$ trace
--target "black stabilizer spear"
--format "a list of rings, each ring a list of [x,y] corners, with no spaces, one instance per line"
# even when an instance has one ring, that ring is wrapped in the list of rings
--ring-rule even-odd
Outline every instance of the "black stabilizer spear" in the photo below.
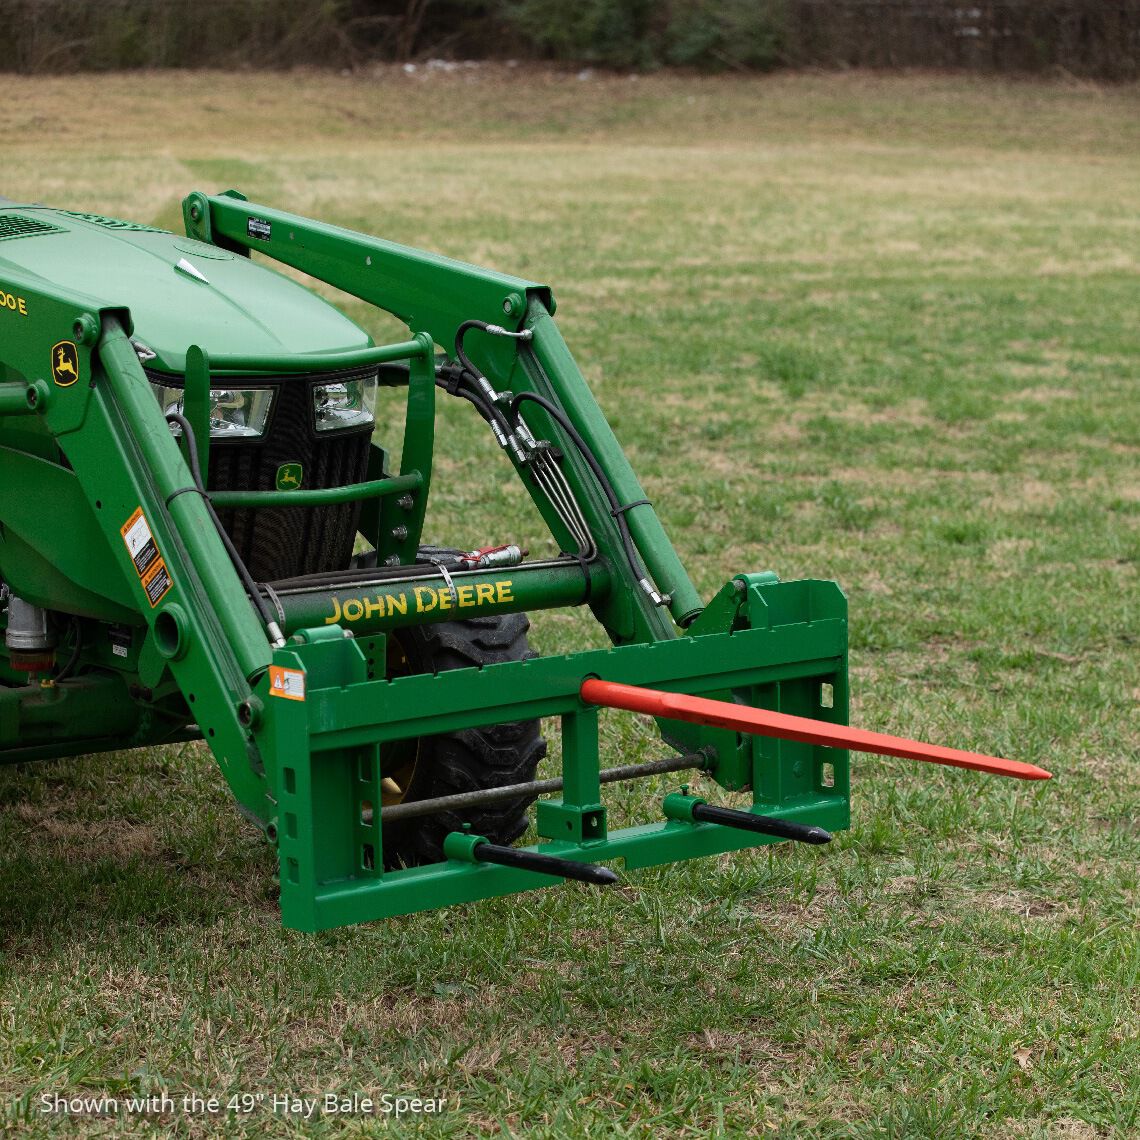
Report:
[[[444,838],[443,853],[450,859],[471,863],[484,862],[600,885],[608,885],[618,882],[618,876],[610,869],[589,863],[580,862],[531,851],[496,845],[467,830],[461,832],[451,832]]]
[[[691,822],[706,822],[814,845],[826,844],[832,840],[832,835],[823,828],[741,810],[713,806],[696,797],[688,795],[687,791],[681,794],[674,793],[665,798],[664,808],[667,818]]]
[[[609,868],[533,852],[506,847],[484,842],[476,845],[471,852],[474,860],[502,865],[599,885],[610,885],[618,882],[618,876]]]
[[[734,809],[719,807],[702,803],[693,806],[692,819],[722,825],[819,846],[832,840],[832,834],[822,828]]]
[[[472,857],[480,863],[497,863],[501,866],[515,866],[522,871],[537,871],[541,874],[554,874],[564,879],[576,879],[580,882],[593,882],[602,888],[618,881],[618,877],[606,866],[599,866],[595,863],[578,863],[568,858],[558,858],[553,855],[540,855],[536,852],[524,852],[513,847],[500,847],[495,844],[478,844],[472,851]]]

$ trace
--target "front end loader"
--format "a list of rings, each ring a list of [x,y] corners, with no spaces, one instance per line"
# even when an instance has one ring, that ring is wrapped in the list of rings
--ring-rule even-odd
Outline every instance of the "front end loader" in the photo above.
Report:
[[[240,807],[278,852],[283,922],[310,931],[551,885],[567,878],[612,883],[611,862],[638,868],[785,840],[820,844],[849,824],[848,747],[1037,779],[1049,774],[1034,767],[848,728],[846,601],[837,584],[742,572],[706,601],[699,596],[556,327],[550,288],[269,208],[232,191],[183,201],[186,236],[102,216],[0,199],[0,547],[4,640],[0,658],[0,761],[18,762],[204,739]],[[423,535],[433,468],[436,401],[460,398],[493,435],[551,532],[550,555],[532,559],[507,537]],[[697,772],[707,787],[750,796],[750,806],[725,806],[679,786],[643,824],[610,831],[602,788],[652,774]],[[527,646],[528,611],[587,606],[613,647],[539,658]],[[667,753],[657,760],[605,765],[599,753],[599,709],[628,708],[655,717]],[[408,331],[397,343],[377,345],[356,323],[266,260],[296,269],[399,318]],[[398,388],[404,416],[398,459],[383,446],[394,425],[375,422],[378,388]],[[545,717],[561,719],[561,776],[536,780]],[[516,848],[535,799],[537,842]]]

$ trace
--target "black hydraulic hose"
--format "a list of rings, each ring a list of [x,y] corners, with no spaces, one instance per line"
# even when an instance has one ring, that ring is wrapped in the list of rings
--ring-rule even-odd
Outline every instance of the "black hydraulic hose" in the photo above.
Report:
[[[437,384],[453,394],[460,395],[472,402],[483,417],[508,438],[514,434],[519,418],[518,404],[528,399],[538,403],[563,429],[587,464],[609,502],[627,560],[635,577],[655,598],[659,596],[650,581],[648,572],[640,558],[625,516],[632,504],[622,505],[608,477],[586,442],[561,408],[537,393],[525,392],[515,395],[510,402],[510,412],[516,423],[511,423],[488,398],[479,385],[488,383],[463,350],[464,335],[471,329],[503,333],[498,327],[475,319],[462,322],[456,331],[455,346],[459,367],[458,374],[451,379],[438,379],[441,370],[437,370]]]
[[[467,355],[463,347],[464,338],[467,332],[472,329],[491,332],[496,335],[520,336],[525,335],[511,333],[499,326],[495,326],[480,320],[471,319],[461,323],[456,332],[455,339],[456,356],[460,365],[459,383],[467,381],[478,394],[484,405],[492,411],[498,424],[509,438],[514,429],[501,410],[490,401],[481,385],[490,386],[484,375],[473,363]]]
[[[460,324],[456,332],[455,343],[457,357],[465,370],[478,378],[483,376],[475,367],[466,354],[463,348],[463,340],[467,330],[474,329],[485,331],[489,328],[488,323],[478,320],[467,320]]]
[[[609,503],[629,565],[635,576],[648,589],[652,589],[648,575],[637,551],[624,513],[630,508],[621,504],[608,477],[586,442],[562,409],[537,393],[526,392],[515,395],[509,406],[516,423],[512,424],[486,397],[479,385],[480,380],[487,383],[465,352],[463,346],[464,335],[471,329],[488,330],[492,327],[480,320],[466,320],[458,327],[455,339],[456,354],[460,367],[458,375],[451,380],[437,380],[437,384],[456,395],[462,395],[473,403],[485,419],[498,425],[507,437],[513,434],[519,418],[518,405],[524,400],[529,399],[539,404],[561,426],[590,468]]]
[[[461,397],[472,403],[482,418],[492,426],[497,435],[501,434],[503,442],[508,440],[513,430],[511,425],[503,411],[489,400],[478,384],[477,374],[471,372],[461,366],[446,365],[437,369],[436,385],[450,394]]]
[[[188,420],[179,413],[167,413],[165,418],[168,422],[177,424],[182,430],[187,446],[187,460],[194,486],[200,494],[224,546],[243,584],[265,627],[276,627],[276,617],[271,613],[258,585],[251,575],[228,533],[222,525],[212,502],[204,486],[197,454],[195,434]]]
[[[456,388],[454,394],[471,402],[482,417],[489,423],[495,422],[509,434],[509,425],[502,413],[499,409],[495,409],[481,394],[469,387],[465,386]],[[447,382],[440,383],[441,387],[447,388]]]
[[[518,406],[523,402],[529,400],[538,404],[559,424],[586,462],[610,504],[612,514],[617,525],[624,549],[631,568],[639,581],[647,581],[648,574],[641,561],[632,538],[625,515],[629,507],[623,507],[608,477],[586,442],[562,409],[538,393],[522,392],[511,398],[510,409],[515,418],[519,417]]]
[[[482,417],[489,423],[495,422],[507,437],[512,430],[508,420],[501,410],[493,405],[478,386],[479,374],[464,353],[463,364],[458,369],[451,365],[436,365],[436,386],[453,395],[460,396],[470,401]],[[406,364],[396,362],[382,365],[378,369],[380,382],[389,386],[402,386],[408,383],[410,376],[410,367]],[[466,322],[465,327],[487,327],[481,322]],[[461,335],[457,340],[457,350],[461,340]]]
[[[515,429],[499,408],[491,404],[477,385],[471,383],[471,375],[460,368],[450,366],[448,375],[444,368],[437,369],[436,385],[449,393],[467,399],[495,431],[498,438],[507,446]],[[565,500],[560,503],[552,480],[558,473],[556,468],[542,466],[549,461],[544,457],[537,457],[531,468],[532,475],[538,485],[545,493],[571,534],[579,544],[577,557],[585,572],[584,561],[592,557],[593,543],[586,528],[583,533],[570,515]]]

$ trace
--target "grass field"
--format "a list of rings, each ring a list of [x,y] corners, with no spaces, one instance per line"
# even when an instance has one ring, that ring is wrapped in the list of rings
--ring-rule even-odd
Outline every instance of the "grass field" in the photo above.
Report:
[[[850,597],[854,723],[1043,763],[1056,779],[1032,786],[863,756],[855,759],[853,829],[824,850],[785,847],[629,875],[608,894],[577,886],[308,937],[279,929],[270,856],[232,808],[221,777],[199,745],[0,771],[0,1101],[12,1132],[46,1131],[64,1122],[39,1112],[42,1092],[76,1096],[407,1093],[448,1099],[439,1117],[276,1117],[263,1105],[227,1121],[232,1135],[329,1135],[358,1130],[532,1136],[1091,1137],[1140,1135],[1140,275],[1140,91],[930,76],[592,77],[487,68],[362,76],[119,75],[53,80],[6,79],[0,107],[0,193],[174,226],[184,193],[237,186],[251,198],[552,283],[564,332],[705,596],[739,569],[838,579]],[[484,471],[498,456],[463,408],[444,408],[431,538],[543,540],[519,492]],[[579,614],[537,616],[534,643],[547,653],[598,641]],[[609,762],[660,755],[644,725],[614,716],[605,729]],[[614,816],[648,818],[664,783],[616,795]],[[220,1119],[181,1111],[161,1123],[189,1136],[216,1134]],[[67,1122],[90,1134],[138,1126],[115,1117]]]

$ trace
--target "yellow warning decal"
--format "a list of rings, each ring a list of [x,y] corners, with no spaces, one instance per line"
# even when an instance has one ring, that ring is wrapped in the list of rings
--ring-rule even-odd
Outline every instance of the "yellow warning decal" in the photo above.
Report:
[[[173,585],[168,569],[159,552],[151,531],[140,505],[121,528],[121,533],[141,583],[152,608],[157,605]]]
[[[303,671],[273,665],[269,666],[270,689],[270,695],[287,699],[301,701],[305,701],[305,675]]]
[[[142,578],[142,584],[153,609],[172,587],[172,582],[164,560],[159,558],[157,562],[152,566],[146,577]]]

